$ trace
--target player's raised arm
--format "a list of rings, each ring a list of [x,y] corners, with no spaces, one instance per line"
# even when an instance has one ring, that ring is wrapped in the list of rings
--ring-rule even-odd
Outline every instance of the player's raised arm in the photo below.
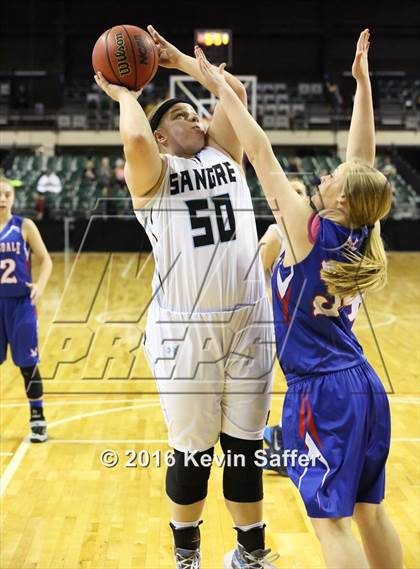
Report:
[[[371,85],[369,75],[368,56],[370,32],[366,28],[360,35],[357,44],[355,57],[352,68],[352,73],[357,83],[352,116],[347,147],[346,160],[356,159],[360,159],[373,167],[375,156],[375,133],[374,116]]]
[[[210,90],[220,99],[220,103],[229,118],[238,138],[242,141],[246,154],[253,165],[266,197],[276,219],[291,244],[307,240],[306,223],[312,211],[309,205],[299,197],[290,184],[283,170],[275,157],[271,144],[266,134],[242,104],[238,97],[226,81],[223,72],[223,65],[218,69],[209,64],[202,50],[196,46],[196,57]]]
[[[108,96],[119,103],[120,109],[120,133],[123,144],[126,159],[125,176],[132,197],[142,197],[155,187],[161,175],[164,162],[159,150],[146,116],[137,99],[141,92],[133,92],[122,86],[110,84],[99,71],[95,76],[95,81]]]
[[[148,30],[158,47],[160,55],[160,65],[164,67],[173,68],[177,69],[191,76],[203,85],[206,89],[211,90],[207,82],[206,78],[201,72],[200,68],[196,59],[183,53],[161,36],[152,26],[148,26]],[[242,163],[243,151],[242,145],[225,111],[220,105],[216,105],[207,135],[209,139],[209,146],[213,141],[232,157],[237,163]],[[245,87],[239,80],[228,72],[224,71],[224,75],[227,82],[240,99],[245,108],[247,107],[247,96]]]

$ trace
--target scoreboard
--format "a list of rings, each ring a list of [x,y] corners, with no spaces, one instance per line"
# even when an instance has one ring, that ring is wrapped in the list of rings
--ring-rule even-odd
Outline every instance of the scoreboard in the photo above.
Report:
[[[217,65],[222,63],[226,63],[228,67],[232,66],[232,34],[231,30],[225,29],[195,29],[195,44],[202,48],[211,63]]]

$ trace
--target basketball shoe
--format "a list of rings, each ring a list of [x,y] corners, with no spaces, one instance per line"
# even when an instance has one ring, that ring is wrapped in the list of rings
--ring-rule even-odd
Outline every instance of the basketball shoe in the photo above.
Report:
[[[175,548],[175,553],[176,569],[200,569],[200,559],[201,559],[199,550],[192,550],[177,548]]]
[[[264,440],[269,447],[266,452],[267,465],[263,469],[269,470],[273,470],[282,476],[288,477],[287,466],[284,459],[284,447],[281,426],[277,425],[272,427],[268,426],[264,428],[263,436]]]
[[[264,550],[260,549],[249,553],[238,543],[236,549],[226,554],[224,558],[224,569],[278,569],[271,563],[277,560],[281,556],[277,553],[271,553],[271,549],[266,549]]]
[[[39,443],[44,442],[48,440],[47,429],[47,425],[45,420],[30,420],[30,427],[31,431],[30,436],[30,441],[33,443]]]

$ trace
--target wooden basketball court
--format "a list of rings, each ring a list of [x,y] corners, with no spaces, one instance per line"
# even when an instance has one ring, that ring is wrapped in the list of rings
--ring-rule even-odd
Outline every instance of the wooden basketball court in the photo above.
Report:
[[[5,569],[114,569],[166,569],[174,566],[164,486],[165,472],[166,432],[153,379],[147,367],[141,345],[153,266],[153,260],[146,255],[114,254],[72,256],[68,280],[63,254],[53,255],[54,272],[44,297],[38,307],[40,323],[41,373],[44,378],[45,407],[50,439],[47,444],[33,445],[26,441],[29,414],[20,373],[9,360],[0,368],[1,410],[1,521],[0,568]],[[393,424],[392,445],[387,474],[387,507],[403,542],[406,568],[420,567],[419,527],[420,523],[419,316],[420,254],[392,253],[390,257],[390,282],[386,289],[368,298],[365,311],[361,308],[355,329],[368,357],[382,379],[390,396]],[[265,511],[268,545],[281,554],[279,568],[323,568],[321,552],[296,490],[290,481],[270,472],[265,472]],[[203,568],[220,569],[224,553],[234,547],[235,534],[222,497],[222,468],[215,466],[212,473],[202,529]],[[275,389],[270,422],[275,423],[280,416],[285,383],[277,366]],[[109,448],[119,454],[119,462],[113,469],[101,465],[101,453]],[[127,453],[131,448],[137,453],[137,460]]]

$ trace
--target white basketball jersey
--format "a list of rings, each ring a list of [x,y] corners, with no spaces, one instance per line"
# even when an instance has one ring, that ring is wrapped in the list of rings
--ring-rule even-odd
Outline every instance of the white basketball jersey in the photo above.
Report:
[[[183,312],[207,312],[231,310],[241,306],[255,303],[265,295],[263,270],[258,251],[258,241],[251,195],[245,178],[239,166],[226,155],[213,147],[207,146],[192,159],[166,155],[168,167],[159,191],[145,207],[135,211],[137,218],[144,227],[152,244],[155,263],[153,286],[154,298],[162,308]]]

